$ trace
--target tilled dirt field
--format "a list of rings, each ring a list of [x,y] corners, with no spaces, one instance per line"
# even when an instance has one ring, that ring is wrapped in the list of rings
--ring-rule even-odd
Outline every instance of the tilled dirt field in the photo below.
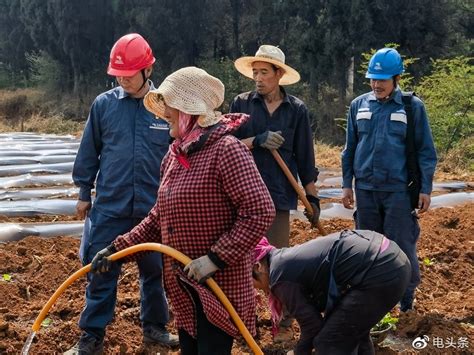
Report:
[[[385,340],[377,349],[378,354],[416,353],[411,344],[416,337],[428,336],[427,345],[420,353],[427,354],[472,354],[474,350],[474,328],[473,324],[474,304],[474,217],[474,204],[453,208],[432,209],[420,219],[422,234],[419,243],[419,256],[422,272],[422,282],[417,293],[415,311],[401,316],[396,330],[390,332]],[[35,319],[43,306],[56,289],[68,276],[81,267],[78,258],[79,240],[67,237],[48,239],[29,237],[20,241],[0,245],[0,274],[10,275],[0,279],[0,354],[16,354],[20,352]],[[132,264],[127,264],[120,279],[118,300],[115,319],[108,328],[105,343],[105,354],[167,354],[179,349],[169,349],[157,346],[144,347],[139,323],[139,296],[136,267]],[[60,297],[48,316],[48,323],[36,335],[29,354],[54,354],[61,353],[71,347],[79,336],[77,321],[84,304],[85,279],[76,282]],[[270,318],[266,307],[260,305],[257,311],[259,332],[257,341],[265,354],[286,354],[297,340],[285,343],[274,343],[270,334]],[[294,220],[292,224],[291,244],[296,244],[318,236],[317,231],[311,229],[306,221]],[[351,221],[334,219],[322,222],[328,233],[352,227]],[[242,354],[251,352],[240,339],[234,346],[233,354]],[[296,323],[292,326],[297,337],[298,328]],[[3,218],[1,222],[14,221]],[[170,331],[175,332],[171,324]]]

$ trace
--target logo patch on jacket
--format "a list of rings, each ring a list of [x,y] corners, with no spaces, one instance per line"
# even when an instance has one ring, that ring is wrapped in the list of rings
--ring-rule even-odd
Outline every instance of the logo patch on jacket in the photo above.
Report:
[[[169,130],[169,128],[168,124],[164,123],[157,122],[153,122],[149,127],[150,129],[163,130]]]
[[[360,109],[359,109],[357,114],[356,116],[356,120],[367,119],[365,120],[370,120],[372,115],[372,112],[369,112],[368,109],[366,110],[362,108]]]
[[[390,120],[393,121],[403,122],[403,123],[407,124],[407,117],[405,112],[401,110],[400,110],[396,112],[391,114],[390,116]]]

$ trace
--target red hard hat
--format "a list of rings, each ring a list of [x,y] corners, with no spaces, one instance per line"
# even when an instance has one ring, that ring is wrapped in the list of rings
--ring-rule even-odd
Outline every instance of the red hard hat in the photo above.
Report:
[[[114,76],[132,76],[141,70],[152,65],[155,61],[151,48],[145,39],[140,35],[135,33],[131,33],[120,38],[114,45],[110,54],[110,59],[107,71],[108,74]]]

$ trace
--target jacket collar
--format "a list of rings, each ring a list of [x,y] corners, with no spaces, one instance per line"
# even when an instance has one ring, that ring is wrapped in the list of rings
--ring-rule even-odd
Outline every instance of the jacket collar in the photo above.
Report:
[[[250,94],[250,100],[258,100],[263,103],[264,103],[264,99],[262,95],[257,93],[256,91],[252,91]],[[291,105],[291,100],[290,102],[289,96],[284,88],[285,87],[279,86],[280,89],[283,94],[282,104],[285,103],[287,103]]]
[[[403,103],[402,98],[402,92],[399,86],[397,84],[397,86],[390,96],[387,102],[391,100],[395,101],[397,104],[401,104]],[[373,92],[373,91],[369,93],[368,98],[369,101],[378,101]]]
[[[118,99],[122,99],[131,96],[126,92],[125,92],[123,88],[119,85],[117,88],[118,92]],[[153,82],[149,79],[148,78],[149,90],[154,90],[155,88]]]

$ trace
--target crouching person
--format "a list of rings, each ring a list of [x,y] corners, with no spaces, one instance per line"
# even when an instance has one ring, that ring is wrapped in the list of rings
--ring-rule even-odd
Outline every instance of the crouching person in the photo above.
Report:
[[[275,330],[284,310],[296,319],[301,329],[301,335],[294,352],[298,355],[311,353],[314,347],[319,355],[374,354],[374,349],[370,336],[370,329],[389,311],[393,308],[402,297],[410,279],[411,267],[407,257],[396,243],[375,232],[362,230],[350,231],[345,231],[318,238],[293,247],[278,249],[269,244],[266,238],[262,238],[255,250],[253,272],[254,286],[263,290],[268,296]]]

